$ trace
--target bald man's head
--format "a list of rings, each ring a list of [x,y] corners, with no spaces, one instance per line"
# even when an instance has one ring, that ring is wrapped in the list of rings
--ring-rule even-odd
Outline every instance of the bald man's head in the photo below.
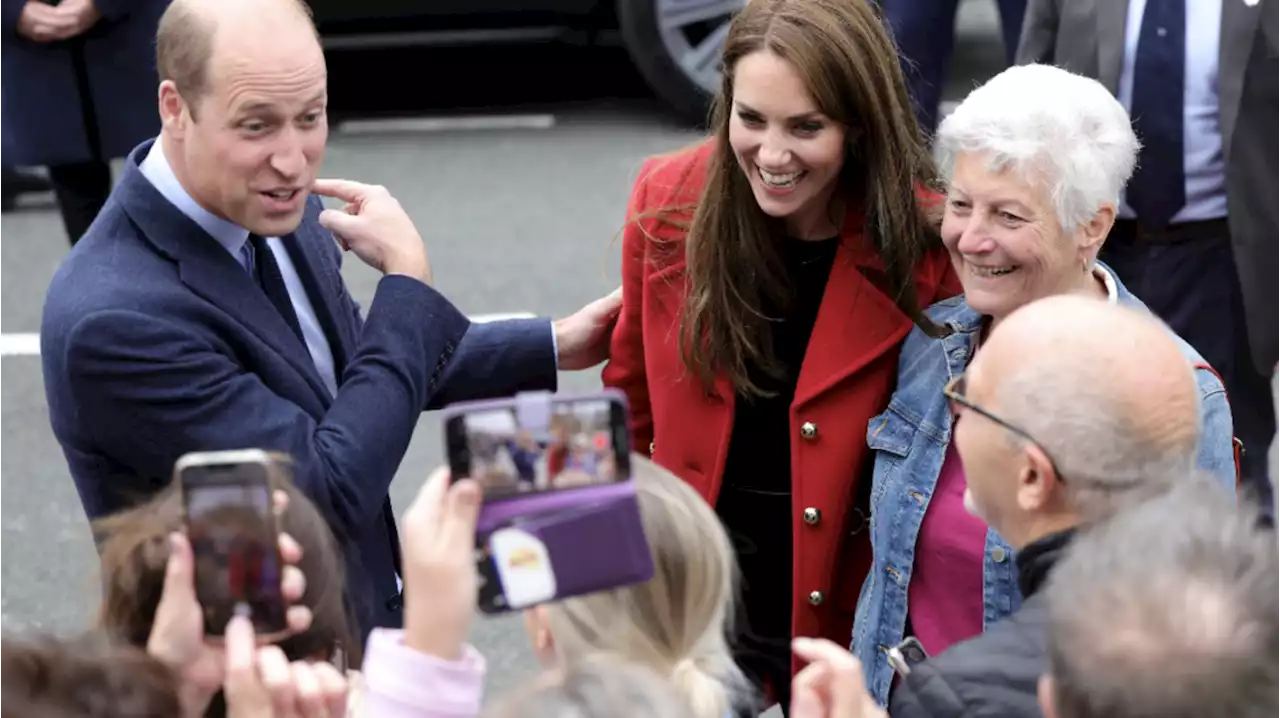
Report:
[[[161,17],[156,40],[158,73],[160,81],[171,80],[186,100],[194,106],[208,89],[215,47],[219,35],[243,37],[245,32],[270,30],[281,24],[299,29],[306,27],[319,43],[319,35],[315,28],[310,7],[304,0],[173,0]]]
[[[991,334],[966,373],[968,397],[1035,439],[1032,443],[1005,429],[1000,435],[1019,452],[1029,451],[1028,467],[1038,455],[1048,459],[1044,466],[1062,477],[1054,485],[1067,488],[1063,503],[1089,516],[1107,515],[1117,504],[1115,500],[1157,492],[1193,469],[1199,435],[1199,393],[1193,369],[1169,330],[1149,314],[1085,297],[1056,296],[1028,304],[1007,317]]]

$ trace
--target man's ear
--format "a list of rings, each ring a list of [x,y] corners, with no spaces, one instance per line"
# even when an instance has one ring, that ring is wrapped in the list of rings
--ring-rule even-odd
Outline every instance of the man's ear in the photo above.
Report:
[[[176,139],[181,139],[191,118],[188,106],[184,98],[179,93],[175,83],[171,80],[165,80],[160,83],[158,90],[158,109],[163,128],[167,135]]]
[[[1058,479],[1053,462],[1039,446],[1028,442],[1023,449],[1024,465],[1018,479],[1017,494],[1017,501],[1020,509],[1026,512],[1033,512],[1048,504],[1056,492]]]
[[[1040,676],[1037,683],[1037,696],[1039,705],[1045,718],[1057,718],[1055,703],[1055,683],[1051,675],[1047,673]]]

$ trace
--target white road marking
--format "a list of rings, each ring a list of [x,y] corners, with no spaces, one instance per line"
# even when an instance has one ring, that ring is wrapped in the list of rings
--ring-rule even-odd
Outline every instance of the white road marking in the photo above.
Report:
[[[6,333],[0,335],[0,357],[21,356],[40,356],[40,341],[38,333]],[[536,318],[535,314],[524,312],[500,313],[476,315],[468,318],[474,323],[485,323],[515,319],[525,319]]]
[[[473,323],[485,323],[515,319],[531,319],[537,317],[534,314],[521,312],[515,313],[502,313],[475,315],[468,318]]]
[[[14,333],[12,334],[0,334],[0,356],[38,356],[40,352],[39,334],[35,333]]]
[[[420,133],[458,131],[481,131],[531,129],[545,130],[554,127],[556,123],[555,116],[548,114],[513,114],[509,115],[487,115],[471,116],[380,118],[350,120],[339,123],[337,132],[344,135],[372,135],[402,133]]]

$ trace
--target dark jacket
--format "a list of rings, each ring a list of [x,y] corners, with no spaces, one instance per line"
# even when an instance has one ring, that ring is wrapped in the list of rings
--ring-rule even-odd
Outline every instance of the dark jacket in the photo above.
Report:
[[[26,0],[0,0],[0,77],[2,150],[6,166],[54,165],[123,157],[135,146],[159,132],[155,38],[159,19],[171,0],[94,0],[103,18],[82,35],[64,41],[37,43],[20,36],[15,28]],[[85,87],[81,87],[76,68],[81,62]]]
[[[1050,571],[1062,555],[1073,533],[1068,531],[1046,537],[1023,548],[1017,555],[1020,588],[1025,599],[1021,609],[979,636],[954,646],[940,655],[915,666],[892,696],[889,713],[894,718],[943,718],[947,716],[1018,718],[1038,718],[1042,715],[1037,699],[1037,682],[1048,666],[1046,640],[1047,606],[1046,596],[1040,592]]]
[[[164,197],[138,169],[152,144],[146,142],[129,157],[122,177],[93,227],[69,253],[50,284],[41,323],[41,357],[50,419],[89,519],[97,519],[146,499],[170,482],[175,460],[190,451],[257,447],[291,454],[296,486],[312,500],[345,544],[347,588],[365,634],[374,626],[400,626],[403,617],[396,581],[400,549],[388,490],[422,412],[451,402],[556,388],[556,363],[550,322],[544,319],[472,324],[438,292],[422,282],[394,274],[382,278],[364,317],[344,286],[336,241],[318,222],[322,202],[313,195],[298,230],[283,239],[331,344],[340,380],[337,396],[329,395],[307,350],[234,257]]]

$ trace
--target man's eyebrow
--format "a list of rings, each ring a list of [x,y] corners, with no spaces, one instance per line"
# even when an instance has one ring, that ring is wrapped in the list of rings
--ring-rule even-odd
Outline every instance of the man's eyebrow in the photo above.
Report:
[[[274,110],[277,106],[275,103],[264,100],[249,102],[237,109],[239,113],[250,113]],[[315,95],[306,102],[307,105],[312,105],[327,100],[327,90],[322,90]]]

